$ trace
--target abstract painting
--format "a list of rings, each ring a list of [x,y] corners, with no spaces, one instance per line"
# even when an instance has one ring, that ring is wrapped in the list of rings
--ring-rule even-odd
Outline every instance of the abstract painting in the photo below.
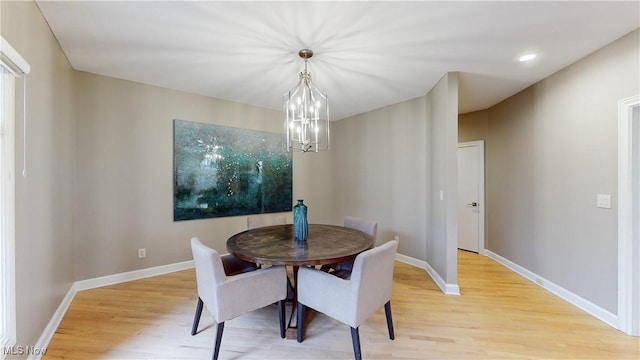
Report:
[[[253,214],[292,211],[292,155],[285,150],[284,138],[282,134],[179,120],[174,120],[174,221],[234,216]]]

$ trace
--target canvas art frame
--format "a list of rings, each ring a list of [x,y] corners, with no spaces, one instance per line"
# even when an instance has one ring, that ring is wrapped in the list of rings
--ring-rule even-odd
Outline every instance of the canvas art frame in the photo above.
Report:
[[[286,151],[283,134],[174,119],[174,221],[213,218],[254,214],[292,211],[292,189],[293,165],[291,153]]]

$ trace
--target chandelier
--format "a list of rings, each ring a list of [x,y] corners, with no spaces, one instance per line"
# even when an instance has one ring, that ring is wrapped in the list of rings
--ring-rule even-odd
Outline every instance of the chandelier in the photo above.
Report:
[[[300,73],[300,79],[297,87],[283,95],[283,114],[287,151],[316,152],[329,149],[330,138],[329,133],[329,108],[327,95],[312,84],[311,76],[307,68],[307,60],[313,56],[313,51],[309,49],[301,49],[298,54],[304,61],[304,71]]]

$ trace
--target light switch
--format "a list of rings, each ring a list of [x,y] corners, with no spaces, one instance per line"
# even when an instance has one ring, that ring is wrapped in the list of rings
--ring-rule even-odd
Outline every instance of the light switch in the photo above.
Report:
[[[609,194],[597,194],[597,202],[596,206],[599,208],[611,209],[611,195]]]

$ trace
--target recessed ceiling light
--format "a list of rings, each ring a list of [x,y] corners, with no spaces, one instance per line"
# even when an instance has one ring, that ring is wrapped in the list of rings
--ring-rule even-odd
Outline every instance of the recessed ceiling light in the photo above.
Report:
[[[536,59],[536,54],[531,53],[533,54],[528,54],[521,57],[519,59],[520,62],[526,62],[534,59],[535,57]]]

